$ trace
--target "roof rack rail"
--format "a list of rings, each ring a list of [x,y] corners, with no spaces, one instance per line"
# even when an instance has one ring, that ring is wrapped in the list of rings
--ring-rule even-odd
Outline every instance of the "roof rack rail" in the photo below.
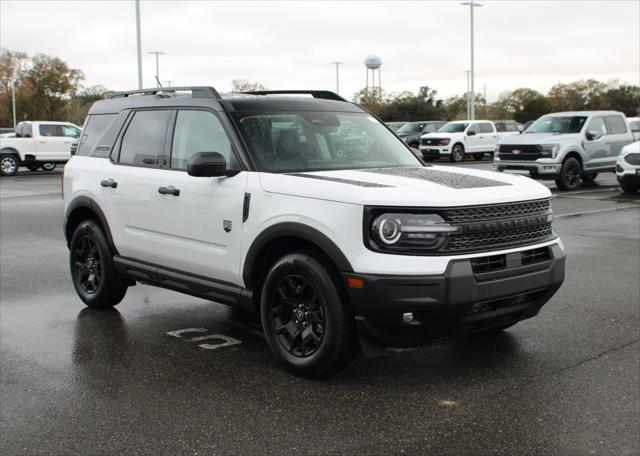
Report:
[[[242,92],[240,93],[255,95],[310,95],[314,98],[329,100],[340,101],[346,102],[346,100],[336,93],[330,91],[320,90],[265,90],[261,91],[252,91]]]
[[[109,98],[111,99],[128,97],[132,95],[161,95],[184,91],[190,91],[193,98],[209,98],[220,99],[222,98],[215,88],[208,86],[187,86],[183,87],[174,87],[143,89],[121,92],[113,94]]]

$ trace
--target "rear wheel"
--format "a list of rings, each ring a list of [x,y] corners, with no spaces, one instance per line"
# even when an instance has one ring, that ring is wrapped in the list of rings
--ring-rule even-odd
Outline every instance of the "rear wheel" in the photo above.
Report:
[[[311,377],[320,377],[344,367],[354,356],[356,345],[354,319],[340,285],[338,275],[320,257],[309,253],[293,253],[283,257],[273,265],[267,276],[262,289],[260,303],[262,324],[269,346],[279,362],[296,374]]]
[[[89,308],[108,308],[117,305],[123,298],[127,290],[126,286],[117,274],[113,262],[113,254],[102,230],[94,220],[88,220],[79,224],[74,232],[70,245],[70,253],[69,258],[72,281],[78,295]]]
[[[8,154],[0,155],[0,175],[7,176],[15,175],[18,170],[18,161],[15,155]]]
[[[450,160],[454,162],[460,162],[464,160],[465,152],[464,148],[465,147],[460,144],[455,144],[452,149],[451,151]]]
[[[569,157],[563,163],[560,174],[555,182],[560,189],[565,190],[573,190],[578,187],[581,177],[581,167],[579,161],[573,157]]]
[[[56,163],[47,162],[42,164],[41,165],[42,169],[46,171],[51,171],[55,169],[57,165],[56,164]]]

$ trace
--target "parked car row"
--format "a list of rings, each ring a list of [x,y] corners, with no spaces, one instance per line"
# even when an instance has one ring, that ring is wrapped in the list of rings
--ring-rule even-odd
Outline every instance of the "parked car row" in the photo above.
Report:
[[[40,169],[51,171],[59,164],[66,163],[70,157],[70,149],[73,141],[80,137],[81,128],[71,123],[50,121],[44,122],[36,121],[32,122],[19,122],[14,133],[8,133],[0,136],[0,175],[6,176],[16,174],[21,165],[32,171]]]

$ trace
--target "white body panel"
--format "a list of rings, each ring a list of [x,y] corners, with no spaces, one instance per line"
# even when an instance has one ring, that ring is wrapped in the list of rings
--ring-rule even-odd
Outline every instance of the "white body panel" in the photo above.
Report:
[[[11,151],[15,151],[20,161],[25,161],[27,155],[33,155],[36,161],[43,162],[62,162],[67,161],[70,157],[70,147],[73,141],[73,137],[51,136],[41,136],[39,129],[40,125],[60,125],[68,127],[72,127],[80,130],[80,127],[70,123],[64,122],[22,122],[19,124],[27,124],[31,126],[32,132],[32,137],[28,138],[22,137],[0,137],[0,150]]]

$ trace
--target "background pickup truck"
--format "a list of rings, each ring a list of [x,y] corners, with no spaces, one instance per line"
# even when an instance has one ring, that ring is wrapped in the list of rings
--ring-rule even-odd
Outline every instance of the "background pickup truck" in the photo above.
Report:
[[[518,130],[512,132],[498,133],[496,126],[492,121],[482,120],[464,120],[448,122],[436,132],[420,136],[419,149],[425,160],[430,161],[447,155],[451,161],[458,162],[464,160],[466,154],[471,154],[475,160],[481,160],[486,153],[494,153],[499,137],[518,134]]]
[[[51,171],[58,164],[66,163],[70,157],[70,147],[73,141],[80,136],[81,128],[73,124],[62,122],[54,122],[34,121],[32,122],[22,122],[17,125],[14,137],[0,137],[0,175],[6,176],[15,174],[20,166],[24,166],[34,172],[40,168]]]

